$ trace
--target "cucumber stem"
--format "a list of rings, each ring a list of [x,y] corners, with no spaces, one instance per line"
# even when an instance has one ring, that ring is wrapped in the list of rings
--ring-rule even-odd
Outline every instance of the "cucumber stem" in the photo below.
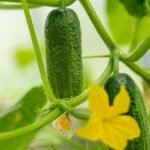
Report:
[[[113,54],[112,58],[113,56],[113,73],[115,74],[119,73],[119,57],[115,54]]]
[[[120,54],[120,50],[117,49],[116,48],[112,54],[113,64],[113,73],[115,74],[119,73],[119,60]]]
[[[66,0],[61,0],[60,4],[60,8],[65,9],[65,6]]]

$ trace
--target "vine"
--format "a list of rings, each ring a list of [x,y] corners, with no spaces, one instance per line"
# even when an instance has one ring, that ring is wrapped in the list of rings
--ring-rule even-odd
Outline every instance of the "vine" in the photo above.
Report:
[[[61,0],[29,0],[26,2],[33,4],[43,5],[48,6],[56,7],[60,6]],[[14,3],[19,2],[21,3],[23,1],[19,0],[0,0],[0,2],[16,2]],[[76,1],[74,0],[67,0],[65,4],[68,5],[70,5],[74,2]]]
[[[35,53],[37,60],[39,71],[41,75],[41,80],[42,78],[44,88],[50,101],[55,102],[56,102],[56,98],[54,96],[52,92],[52,90],[49,83],[46,72],[44,66],[41,54],[39,44],[38,46],[38,41],[36,35],[32,21],[28,7],[28,5],[26,1],[27,0],[22,0],[23,7],[27,22],[29,28],[30,34],[32,41],[35,52]]]

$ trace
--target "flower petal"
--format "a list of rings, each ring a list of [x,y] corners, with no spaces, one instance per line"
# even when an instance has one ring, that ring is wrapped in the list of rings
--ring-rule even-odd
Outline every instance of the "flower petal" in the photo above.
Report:
[[[89,110],[90,108],[91,112],[94,112],[100,115],[103,115],[109,107],[109,101],[108,96],[104,89],[100,87],[97,85],[91,85],[90,87],[90,91],[88,99],[89,101]]]
[[[124,86],[121,86],[121,88],[119,92],[114,99],[114,102],[112,107],[111,105],[107,113],[106,117],[108,118],[118,115],[125,113],[127,113],[129,109],[130,103],[130,98],[127,91],[126,90]]]
[[[80,128],[75,131],[76,134],[81,137],[92,141],[96,141],[101,138],[100,137],[99,133],[101,133],[102,127],[102,120],[97,119],[97,117],[94,113],[93,116],[92,114],[87,124],[84,128]]]
[[[101,137],[101,141],[108,145],[109,147],[114,149],[117,150],[124,150],[127,145],[127,139],[125,139],[125,137],[121,134],[123,133],[118,132],[111,124],[111,123],[106,121],[102,124],[104,124],[103,136]]]
[[[130,140],[135,138],[139,137],[141,132],[139,127],[135,119],[130,116],[124,115],[122,116],[118,116],[113,118],[111,121],[112,126],[116,129],[116,131],[120,132],[125,138]]]

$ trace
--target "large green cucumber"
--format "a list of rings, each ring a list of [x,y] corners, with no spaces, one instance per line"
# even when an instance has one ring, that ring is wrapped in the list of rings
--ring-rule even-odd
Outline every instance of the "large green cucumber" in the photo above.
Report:
[[[79,20],[76,14],[73,10],[66,8],[60,8],[52,11],[48,16],[46,21],[45,30],[46,51],[47,67],[47,71],[49,80],[53,90],[55,96],[60,99],[73,97],[79,95],[77,94],[81,93],[82,87],[82,69],[81,48],[81,33]]]
[[[112,104],[114,98],[119,91],[122,84],[123,85],[126,87],[126,88],[128,92],[131,99],[131,103],[129,111],[129,113],[127,113],[137,120],[138,123],[141,130],[141,135],[140,137],[129,142],[127,147],[126,150],[150,150],[150,137],[148,127],[147,117],[146,112],[142,95],[138,87],[128,74],[120,73],[115,75],[113,75],[107,82],[106,81],[105,88],[109,95],[110,103]]]

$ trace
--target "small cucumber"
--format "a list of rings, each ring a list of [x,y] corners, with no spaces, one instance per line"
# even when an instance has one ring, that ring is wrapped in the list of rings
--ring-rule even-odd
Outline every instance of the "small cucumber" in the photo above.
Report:
[[[126,149],[127,150],[150,150],[150,137],[148,127],[147,117],[146,112],[142,95],[138,87],[128,74],[119,73],[111,77],[110,78],[106,83],[105,86],[105,88],[109,95],[110,103],[112,103],[114,98],[119,91],[122,84],[123,85],[126,87],[126,88],[128,92],[131,99],[131,102],[129,112],[128,114],[135,118],[138,123],[141,130],[141,135],[139,138],[129,141],[128,145]]]
[[[49,80],[54,94],[58,99],[69,98],[76,96],[81,93],[82,87],[82,69],[81,48],[81,36],[80,23],[78,18],[76,14],[73,10],[66,8],[60,8],[58,9],[54,9],[48,16],[46,21],[45,30],[46,55],[47,69],[47,71]]]

